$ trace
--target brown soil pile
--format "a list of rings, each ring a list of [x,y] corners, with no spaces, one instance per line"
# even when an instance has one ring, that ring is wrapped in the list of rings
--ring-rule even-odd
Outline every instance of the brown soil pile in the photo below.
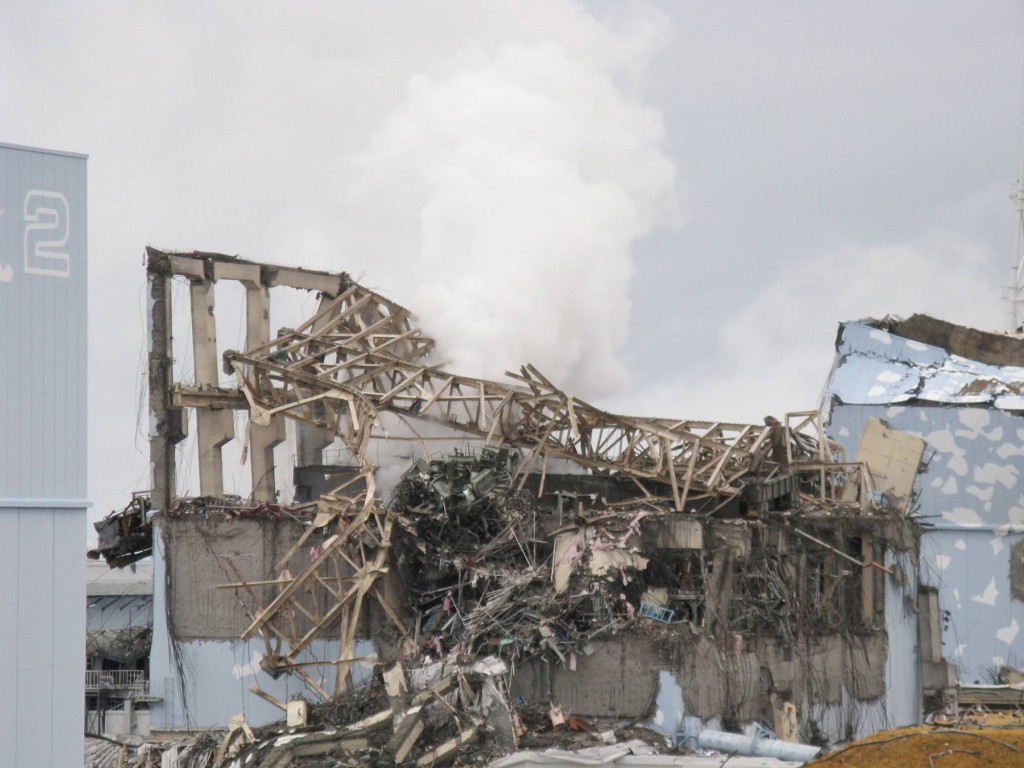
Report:
[[[824,768],[875,768],[880,765],[890,768],[1024,768],[1024,727],[1018,719],[1015,724],[986,724],[980,727],[967,724],[955,726],[921,726],[881,732],[821,757],[808,765]]]

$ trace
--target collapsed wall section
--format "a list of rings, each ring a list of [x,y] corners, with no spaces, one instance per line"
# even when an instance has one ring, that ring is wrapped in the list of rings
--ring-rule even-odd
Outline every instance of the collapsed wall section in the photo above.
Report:
[[[182,518],[173,523],[174,533],[165,537],[162,530],[167,521],[158,516],[154,522],[153,553],[154,598],[153,637],[150,656],[151,726],[154,730],[195,730],[223,728],[229,717],[241,711],[253,727],[280,720],[283,712],[253,690],[264,692],[281,701],[312,695],[308,683],[293,675],[273,676],[262,668],[267,649],[262,639],[239,641],[237,634],[226,634],[238,616],[230,611],[205,619],[200,606],[187,607],[182,617],[191,627],[190,632],[203,638],[180,638],[174,631],[175,614],[168,606],[178,601],[170,574],[175,560],[186,563],[193,558],[204,563],[196,572],[205,572],[212,581],[185,590],[184,595],[192,595],[206,608],[219,613],[224,607],[218,594],[226,594],[237,603],[232,590],[215,588],[226,579],[216,562],[216,555],[232,556],[235,543],[252,543],[257,551],[266,548],[256,537],[261,521],[199,523],[219,532],[233,530],[238,535],[211,538],[182,534],[196,520]],[[315,642],[301,660],[309,662],[337,658],[338,644],[326,638]],[[334,682],[326,675],[316,677],[316,682],[329,689]],[[216,590],[218,595],[211,595],[206,587]]]
[[[822,637],[796,649],[771,642],[756,642],[748,649],[740,642],[726,649],[709,637],[644,637],[642,633],[593,643],[589,653],[577,659],[575,670],[536,659],[515,670],[511,694],[529,702],[556,701],[571,713],[586,717],[644,718],[653,714],[652,707],[659,690],[659,672],[670,672],[682,690],[681,706],[686,715],[735,725],[757,721],[772,723],[783,702],[793,703],[798,713],[811,713],[817,707],[842,705],[845,696],[862,702],[877,702],[885,693],[886,639],[884,635]]]
[[[564,579],[569,600],[587,606],[584,614],[611,630],[574,643],[571,631],[558,647],[563,658],[536,657],[515,665],[511,694],[530,704],[554,701],[579,716],[649,718],[657,698],[660,719],[688,716],[738,729],[752,721],[774,723],[777,729],[798,728],[805,739],[832,741],[861,735],[886,726],[888,653],[886,583],[895,573],[878,561],[891,562],[893,552],[916,552],[915,528],[908,522],[876,518],[759,520],[747,519],[716,520],[670,514],[645,517],[610,551],[606,539],[591,538],[597,551],[579,552],[575,577]],[[681,689],[677,702],[664,702],[662,693],[666,673]],[[620,630],[613,618],[631,609],[622,599],[638,605],[637,618]],[[586,538],[562,525],[556,529],[553,562],[559,562],[559,537]],[[612,557],[626,569],[603,569],[610,552],[626,553]],[[901,708],[905,697],[916,700],[913,688],[893,692]],[[594,512],[595,525],[615,525]]]

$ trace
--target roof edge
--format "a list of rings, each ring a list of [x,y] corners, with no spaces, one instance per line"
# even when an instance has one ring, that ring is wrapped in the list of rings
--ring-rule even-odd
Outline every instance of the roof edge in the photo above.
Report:
[[[24,145],[0,142],[0,148],[18,150],[80,159],[88,159],[88,155],[80,153],[42,148]]]
[[[904,320],[890,316],[882,319],[861,321],[865,324],[891,333],[897,336],[944,349],[948,353],[990,365],[1024,367],[1024,337],[1006,332],[986,331],[959,325],[923,314],[915,314]]]

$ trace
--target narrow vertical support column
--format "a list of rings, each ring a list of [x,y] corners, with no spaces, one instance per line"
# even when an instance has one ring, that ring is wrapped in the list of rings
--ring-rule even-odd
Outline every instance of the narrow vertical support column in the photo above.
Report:
[[[214,284],[208,279],[193,279],[190,284],[191,311],[194,360],[196,385],[200,387],[217,387],[219,383],[216,326],[214,314]],[[234,437],[234,425],[233,412],[227,409],[197,408],[198,452],[200,483],[200,493],[205,496],[224,496],[222,447]]]
[[[939,662],[943,660],[942,649],[942,628],[941,615],[937,590],[933,588],[923,588],[919,591],[917,599],[918,611],[918,645],[921,662]]]
[[[266,343],[270,338],[270,298],[269,287],[263,276],[263,271],[260,265],[245,263],[218,261],[211,264],[213,280],[232,280],[244,285],[246,293],[246,328],[245,349],[252,349]],[[283,416],[277,415],[266,427],[250,423],[248,430],[248,452],[250,464],[252,497],[260,501],[274,501],[276,497],[276,486],[274,448],[285,440],[285,421]]]
[[[171,385],[173,377],[171,292],[171,271],[167,256],[149,249],[147,253],[147,275],[149,286],[149,311],[147,317],[149,335],[148,380],[150,416],[150,454],[152,473],[152,485],[151,500],[155,510],[169,510],[175,498],[175,445],[183,439],[186,433],[182,410],[171,406]]]
[[[276,497],[276,485],[274,448],[285,440],[285,423],[283,417],[275,415],[267,427],[250,423],[249,439],[250,443],[250,460],[253,498],[260,501],[274,501]],[[244,281],[246,288],[246,321],[247,325],[246,348],[251,349],[270,340],[269,297],[269,288],[259,282],[257,273],[257,279]]]
[[[873,623],[875,613],[874,606],[874,590],[876,569],[872,567],[866,567],[861,570],[861,593],[862,603],[861,607],[862,623],[867,626]],[[861,560],[866,563],[874,562],[874,535],[864,530],[861,537]]]
[[[272,419],[271,424],[266,427],[254,424],[250,425],[250,456],[252,479],[252,497],[259,501],[274,501],[276,497],[276,481],[274,451],[275,447],[284,441],[286,436],[284,420],[279,416]]]
[[[267,342],[270,338],[270,301],[269,288],[258,281],[259,274],[257,269],[255,273],[256,280],[242,280],[246,290],[246,349],[251,349]]]

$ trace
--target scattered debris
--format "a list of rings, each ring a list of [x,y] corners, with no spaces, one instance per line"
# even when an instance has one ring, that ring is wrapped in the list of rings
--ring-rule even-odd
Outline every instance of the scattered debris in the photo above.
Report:
[[[152,530],[149,517],[150,507],[149,495],[143,494],[133,494],[131,501],[123,510],[112,512],[104,519],[93,524],[98,536],[97,548],[87,551],[88,558],[96,560],[102,556],[111,568],[123,567],[152,555]]]
[[[1012,684],[997,684],[989,685],[960,683],[956,689],[956,699],[959,707],[983,707],[995,710],[1021,710],[1024,706],[1024,681]]]

